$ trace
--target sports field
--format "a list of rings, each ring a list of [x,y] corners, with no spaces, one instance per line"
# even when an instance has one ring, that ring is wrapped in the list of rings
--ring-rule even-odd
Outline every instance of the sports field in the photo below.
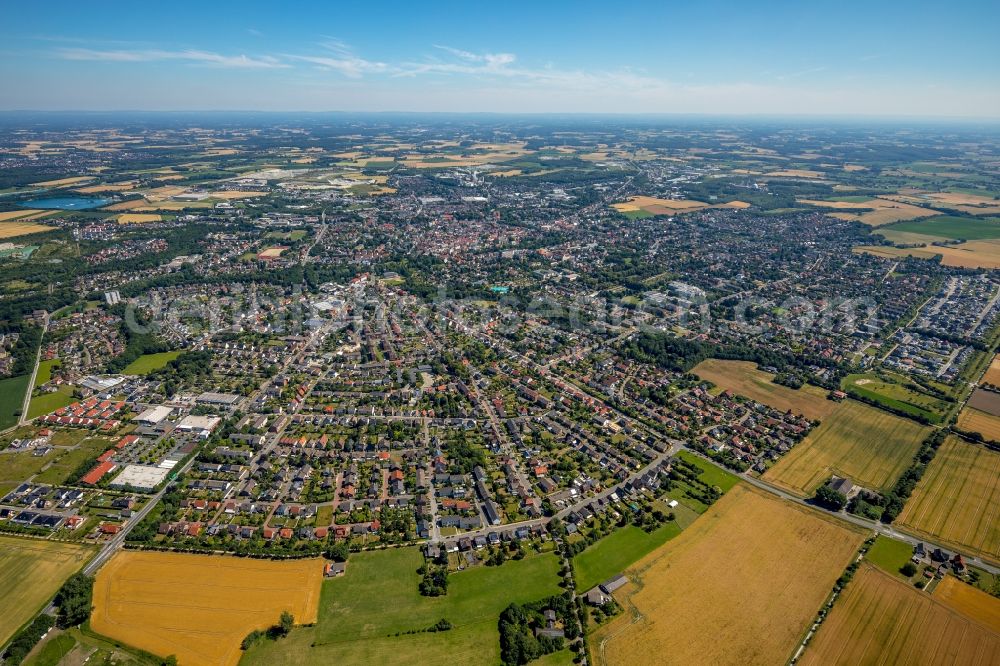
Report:
[[[848,400],[839,404],[836,410],[802,441],[765,473],[764,479],[803,496],[809,495],[833,474],[849,478],[856,483],[875,490],[890,488],[910,463],[931,429],[853,400]]]
[[[930,595],[923,593],[868,564],[863,563],[806,649],[798,663],[803,665],[858,664],[962,664],[972,666],[1000,663],[1000,634],[960,614]]]
[[[710,381],[720,387],[783,411],[790,410],[794,413],[803,415],[811,419],[823,419],[836,409],[837,403],[826,399],[826,391],[808,385],[796,390],[772,382],[773,375],[759,370],[754,362],[713,359],[707,359],[691,370],[702,379]]]
[[[957,579],[947,574],[934,590],[934,598],[961,614],[987,627],[996,633],[1000,635],[1000,599]]]
[[[941,446],[897,519],[899,524],[914,532],[952,547],[963,549],[1000,562],[1000,454],[981,446],[969,444],[950,436]]]
[[[416,547],[367,552],[351,555],[345,576],[324,582],[318,622],[315,627],[297,628],[286,638],[275,642],[265,641],[249,651],[242,661],[252,666],[331,664],[433,664],[494,665],[500,662],[497,622],[501,611],[511,603],[525,603],[560,593],[557,558],[551,554],[529,555],[521,561],[510,560],[498,567],[481,566],[450,575],[448,593],[440,598],[422,597],[418,591],[419,576],[416,571],[424,561]],[[445,632],[395,635],[402,632],[425,629],[443,618],[449,620],[454,628]]]
[[[93,551],[90,547],[79,545],[34,539],[0,536],[0,645],[4,644],[20,627],[30,620],[50,599],[69,576],[84,566]]]
[[[632,582],[631,593],[618,595],[626,611],[595,632],[589,644],[596,663],[614,665],[649,664],[771,664],[787,662],[838,577],[863,541],[864,533],[818,513],[741,484],[725,495],[678,537],[647,556],[626,573]]]
[[[145,375],[165,367],[169,362],[175,359],[180,355],[181,351],[171,351],[162,353],[146,354],[139,357],[124,368],[123,374],[140,375]]]
[[[99,571],[94,588],[94,610],[90,625],[99,633],[161,656],[176,655],[181,665],[235,665],[241,657],[240,643],[249,632],[276,624],[283,610],[291,611],[297,624],[316,622],[323,563],[316,559],[285,561],[267,561],[229,557],[150,552],[121,551]]]

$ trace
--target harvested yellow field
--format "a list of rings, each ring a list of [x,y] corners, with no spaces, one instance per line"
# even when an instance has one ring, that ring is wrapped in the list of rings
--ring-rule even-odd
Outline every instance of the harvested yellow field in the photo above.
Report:
[[[915,533],[949,546],[970,552],[1000,562],[1000,454],[980,446],[967,443],[951,435],[940,447],[898,518],[897,523]]]
[[[799,389],[792,389],[773,382],[773,375],[759,370],[753,362],[715,359],[707,359],[691,370],[697,376],[722,388],[752,399],[777,409],[803,415],[808,418],[822,420],[834,412],[839,404],[826,398],[827,392],[816,387],[805,385]]]
[[[140,198],[138,199],[133,199],[120,202],[104,207],[103,210],[114,211],[129,210],[141,207],[147,206],[150,204],[146,199]]]
[[[996,386],[1000,386],[1000,355],[995,355],[986,371],[980,381],[980,383],[989,384]]]
[[[679,536],[652,552],[625,573],[634,584],[630,595],[617,595],[627,610],[595,632],[591,645],[596,662],[611,666],[641,664],[779,664],[788,661],[834,583],[865,538],[865,533],[817,512],[740,484],[728,492]]]
[[[119,183],[110,183],[94,185],[78,188],[74,191],[85,194],[105,192],[119,192],[128,191],[134,189],[137,183],[134,181]]]
[[[947,574],[934,590],[934,598],[961,614],[1000,634],[1000,599],[984,592]]]
[[[866,563],[861,566],[804,652],[798,663],[804,665],[906,664],[929,666],[959,664],[971,666],[986,666],[1000,662],[1000,635],[956,612],[930,595],[921,592]]]
[[[46,604],[68,577],[83,566],[93,552],[91,548],[85,546],[35,539],[0,536],[0,645],[4,644],[15,632]]]
[[[846,400],[812,432],[764,474],[764,479],[802,496],[810,495],[833,474],[849,478],[854,482],[873,490],[885,490],[892,486],[912,461],[930,428],[852,400]]]
[[[968,406],[966,406],[960,413],[956,424],[961,430],[978,433],[988,440],[1000,441],[1000,417],[996,416]]]
[[[134,223],[145,223],[162,221],[162,217],[158,214],[138,213],[125,213],[117,216],[116,218],[118,222],[123,224]]]
[[[938,211],[898,201],[882,198],[875,198],[868,201],[861,202],[828,201],[820,200],[802,199],[798,202],[820,207],[836,209],[843,212],[831,213],[830,216],[840,219],[858,221],[870,226],[876,227],[900,221],[920,218],[939,214]],[[846,212],[853,210],[859,212]]]
[[[519,169],[513,169],[511,170],[492,172],[486,175],[501,177],[509,177],[521,175],[523,171]]]
[[[727,208],[742,209],[749,208],[751,204],[741,201],[736,200],[726,203],[717,205],[712,207],[721,208]]]
[[[666,215],[708,208],[708,204],[699,201],[662,199],[646,196],[631,197],[627,202],[612,204],[612,207],[621,212],[632,212],[642,210],[655,215]]]
[[[942,255],[942,264],[948,266],[991,269],[1000,268],[1000,240],[974,240],[956,245],[938,246],[931,249],[937,254]]]
[[[46,212],[38,209],[23,209],[21,210],[16,210],[12,211],[0,212],[0,222],[5,222],[28,217],[32,217],[36,214]]]
[[[39,224],[26,220],[18,220],[16,221],[0,221],[0,239],[12,238],[19,236],[50,231],[56,227]]]
[[[851,250],[856,253],[864,253],[885,258],[895,259],[905,257],[913,257],[923,259],[930,259],[936,256],[936,252],[919,248],[897,248],[890,246],[858,246]]]
[[[32,183],[33,186],[50,187],[59,187],[83,182],[93,180],[93,176],[81,176],[77,177],[71,177],[60,179]]]
[[[847,172],[854,172],[863,171],[867,170],[867,167],[861,165],[849,164],[845,164],[842,169]]]
[[[775,177],[785,177],[808,178],[814,179],[823,178],[825,174],[821,172],[813,170],[791,169],[786,170],[779,170],[766,173],[765,175]]]
[[[90,624],[97,632],[161,656],[175,655],[183,665],[235,665],[241,657],[240,642],[250,631],[274,626],[285,609],[293,614],[297,624],[316,623],[323,565],[320,560],[269,561],[216,556],[150,552],[121,551],[99,571],[94,587],[94,609]]]

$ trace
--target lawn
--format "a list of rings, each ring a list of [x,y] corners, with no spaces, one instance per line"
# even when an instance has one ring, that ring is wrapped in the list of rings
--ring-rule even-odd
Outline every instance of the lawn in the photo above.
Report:
[[[874,543],[865,555],[865,559],[888,573],[897,574],[902,566],[909,562],[913,553],[913,547],[908,543],[879,535]]]
[[[58,484],[63,483],[84,462],[95,458],[113,445],[111,440],[99,437],[86,438],[75,448],[71,450],[56,449],[54,453],[47,454],[44,459],[50,463],[46,469],[37,474],[34,480],[41,483]]]
[[[48,393],[44,393],[32,397],[29,404],[28,413],[28,418],[31,419],[41,415],[49,414],[57,409],[68,405],[75,401],[73,394],[74,387],[65,384],[58,387],[55,392]]]
[[[590,546],[574,558],[575,577],[578,588],[582,593],[623,571],[649,553],[681,533],[681,527],[675,522],[671,521],[649,533],[638,527],[630,525],[616,530]]]
[[[14,425],[18,422],[18,414],[22,408],[25,393],[28,389],[30,374],[0,380],[0,431]]]
[[[123,374],[140,375],[145,375],[165,367],[169,362],[177,358],[181,353],[181,350],[151,354],[145,354],[139,357],[123,369]]]
[[[897,519],[900,525],[919,535],[924,535],[945,545],[966,550],[1000,563],[1000,454],[977,445],[969,444],[950,435],[940,447]]]
[[[885,490],[891,487],[910,464],[930,428],[852,400],[841,403],[831,415],[764,474],[765,479],[803,496],[810,495],[833,474],[849,478],[854,482],[874,490]]]
[[[980,240],[1000,238],[1000,218],[971,218],[948,216],[940,216],[918,221],[906,221],[884,227],[878,231],[888,230],[906,232],[957,240]]]
[[[550,554],[533,554],[520,561],[510,561],[499,567],[477,567],[450,575],[447,596],[434,598],[424,597],[418,593],[419,577],[415,571],[423,564],[423,556],[413,547],[352,554],[345,576],[323,583],[319,619],[315,627],[298,628],[280,642],[265,642],[246,653],[242,663],[251,665],[296,664],[405,664],[418,663],[495,664],[499,662],[499,639],[497,624],[500,612],[512,602],[526,603],[559,593],[558,559]],[[397,633],[428,628],[442,618],[450,620],[454,629],[441,633],[421,633],[396,636]]]
[[[91,547],[34,539],[0,536],[0,645],[4,644],[20,627],[31,619],[51,598],[66,579],[86,563],[93,551]]]
[[[76,645],[76,641],[70,634],[64,633],[59,633],[47,638],[37,652],[23,663],[27,666],[57,666],[62,660]]]
[[[733,474],[718,466],[705,460],[690,452],[682,450],[677,454],[679,458],[693,464],[703,471],[698,477],[699,480],[711,486],[717,487],[724,493],[728,491],[739,482],[739,478]]]
[[[57,359],[43,360],[39,363],[34,386],[36,388],[46,383],[51,380],[52,370],[60,366],[60,361]]]

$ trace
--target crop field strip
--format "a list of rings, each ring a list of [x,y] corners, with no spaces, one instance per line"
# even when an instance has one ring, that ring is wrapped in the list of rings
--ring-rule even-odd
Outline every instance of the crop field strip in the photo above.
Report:
[[[804,496],[810,494],[833,474],[847,477],[857,483],[873,489],[886,489],[892,486],[910,463],[930,429],[911,421],[849,399],[841,403],[831,415],[764,474],[765,480]]]
[[[678,537],[650,554],[625,573],[633,583],[616,595],[626,611],[595,632],[590,646],[596,664],[665,664],[716,663],[775,664],[789,658],[837,578],[863,540],[864,533],[816,512],[781,500],[740,483],[718,501]]]
[[[174,654],[184,664],[236,664],[240,657],[240,642],[252,630],[266,628],[276,623],[282,611],[289,610],[298,624],[316,622],[322,570],[319,560],[272,561],[239,559],[233,557],[125,551],[119,553],[99,571],[94,590],[94,611],[90,623],[95,630],[110,637],[163,656]]]
[[[969,618],[1000,634],[1000,599],[957,579],[949,575],[944,577],[934,590],[934,599],[937,600]]]
[[[21,625],[28,621],[58,589],[66,578],[84,565],[92,553],[92,549],[85,546],[35,539],[0,536],[0,644],[5,643]]]
[[[899,524],[916,533],[941,541],[944,545],[968,550],[995,561],[1000,561],[1000,453],[950,437],[941,446],[897,519]]]
[[[956,425],[962,430],[979,433],[987,440],[1000,441],[1000,417],[967,406],[961,411]]]
[[[802,666],[840,664],[885,663],[938,665],[943,664],[964,664],[970,666],[986,666],[1000,662],[1000,634],[959,612],[868,564],[863,564],[841,595],[798,662]]]

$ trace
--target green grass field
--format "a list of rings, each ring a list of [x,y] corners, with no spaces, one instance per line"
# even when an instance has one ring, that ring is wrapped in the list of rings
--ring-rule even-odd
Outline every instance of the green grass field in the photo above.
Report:
[[[93,438],[82,441],[79,446],[71,450],[58,448],[41,457],[34,456],[32,451],[0,454],[0,496],[5,493],[33,475],[37,475],[34,480],[39,482],[55,484],[63,483],[66,479],[80,464],[84,460],[95,457],[112,445],[109,439]]]
[[[723,493],[728,491],[739,482],[739,478],[733,474],[716,465],[709,462],[690,452],[682,450],[676,455],[685,461],[693,464],[702,470],[702,473],[698,475],[699,480],[711,486],[715,486],[721,489]]]
[[[24,666],[51,666],[75,664],[113,664],[117,666],[162,666],[163,659],[94,634],[86,623],[80,627],[75,627],[65,631],[55,630],[52,635],[43,642],[37,652],[33,654],[24,662]]]
[[[839,404],[838,409],[764,474],[765,479],[803,496],[809,495],[832,475],[846,476],[856,483],[875,490],[889,489],[909,465],[930,428],[853,400],[849,400]]]
[[[57,409],[68,405],[75,401],[73,394],[73,386],[63,384],[54,392],[33,396],[29,404],[28,413],[28,418],[34,418],[41,415],[49,414]]]
[[[681,504],[673,510],[664,505],[660,507],[665,513],[672,511],[677,515],[677,520],[667,523],[650,533],[632,525],[618,529],[590,546],[574,558],[575,576],[578,589],[584,591],[623,571],[646,555],[676,536],[708,507],[704,504],[685,495],[687,484],[677,481],[667,497],[676,500]],[[677,456],[703,470],[697,478],[707,484],[718,487],[724,494],[739,482],[739,478],[723,469],[687,451],[680,451]]]
[[[59,359],[52,359],[48,360],[42,361],[39,364],[34,385],[36,388],[46,383],[51,380],[52,372],[53,369],[59,367],[60,363]]]
[[[51,453],[44,458],[50,462],[49,466],[35,477],[35,481],[43,483],[58,484],[63,483],[84,461],[95,458],[113,445],[112,440],[98,437],[84,439],[76,448],[68,451],[58,450],[56,454]]]
[[[578,589],[583,592],[623,571],[649,553],[681,533],[681,527],[674,522],[669,522],[650,533],[631,525],[618,529],[590,546],[574,558],[575,576]]]
[[[45,640],[41,647],[37,652],[23,663],[27,666],[57,666],[62,660],[76,645],[76,641],[71,634],[64,633],[60,633]]]
[[[16,424],[18,420],[18,413],[22,407],[25,393],[28,389],[30,374],[0,380],[0,429],[5,429]]]
[[[497,624],[500,612],[512,602],[526,603],[559,593],[558,560],[553,554],[530,555],[521,561],[510,561],[499,567],[478,567],[450,575],[447,596],[434,598],[424,597],[418,593],[419,576],[415,573],[424,561],[416,547],[352,554],[345,576],[324,582],[320,603],[319,620],[315,626],[296,629],[281,641],[264,641],[245,654],[242,664],[272,666],[276,664],[444,664],[499,664],[499,639]],[[427,628],[444,617],[454,626],[450,631],[395,636],[397,633]]]
[[[914,233],[950,239],[976,240],[1000,238],[1000,218],[993,217],[979,218],[971,218],[948,216],[939,216],[916,221],[904,221],[881,228],[879,231],[887,230]]]
[[[845,376],[840,385],[845,392],[852,392],[890,408],[898,410],[916,417],[922,416],[932,423],[939,423],[950,407],[947,403],[931,395],[917,391],[903,385],[883,380],[874,374],[853,374]]]
[[[45,605],[67,578],[86,563],[93,551],[90,547],[41,540],[0,536],[0,645],[4,644],[22,625],[29,621],[40,608]]]
[[[910,560],[913,553],[913,548],[910,544],[880,535],[866,554],[865,558],[888,573],[898,575],[899,569]]]
[[[141,375],[145,375],[165,367],[167,363],[177,358],[181,354],[180,350],[160,353],[143,355],[125,367],[122,374]]]

